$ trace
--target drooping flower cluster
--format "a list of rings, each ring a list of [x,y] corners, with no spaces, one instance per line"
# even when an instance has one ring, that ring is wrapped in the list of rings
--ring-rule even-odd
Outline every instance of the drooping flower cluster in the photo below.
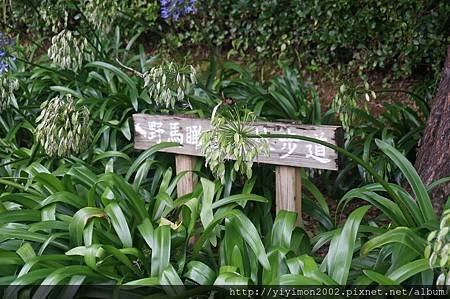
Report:
[[[119,7],[118,5],[119,1],[113,0],[85,0],[84,2],[83,11],[89,22],[98,29],[106,33],[110,32],[113,24],[119,14]]]
[[[88,147],[91,139],[90,118],[90,111],[85,107],[76,107],[75,103],[71,95],[64,96],[66,97],[58,96],[44,102],[41,106],[42,111],[36,120],[37,125],[35,133],[36,138],[43,147],[45,151],[49,156],[58,157],[65,157],[85,151]]]
[[[441,274],[437,277],[436,285],[441,286],[450,285],[450,209],[446,209],[443,214],[439,230],[431,232],[428,237],[429,245],[426,247],[424,255],[429,261],[430,268],[441,268]]]
[[[10,107],[12,103],[14,103],[16,99],[15,98],[14,91],[18,89],[19,85],[19,83],[17,79],[10,76],[4,75],[0,75],[0,112],[4,111],[5,110]]]
[[[197,81],[196,76],[196,71],[193,66],[189,66],[182,68],[178,67],[174,62],[160,64],[160,66],[154,67],[148,72],[143,75],[144,79],[144,88],[148,88],[150,100],[159,106],[164,106],[167,108],[171,107],[173,109],[176,102],[182,102],[189,93],[193,92],[193,88]]]
[[[72,31],[64,30],[52,38],[52,44],[48,51],[48,55],[54,64],[64,69],[68,69],[76,71],[81,67],[84,61],[90,62],[94,60],[93,52],[89,50],[88,42],[85,38],[80,36],[76,36]]]
[[[36,8],[40,16],[40,19],[46,24],[46,29],[54,33],[60,32],[63,28],[67,28],[69,21],[69,11],[68,7],[69,5],[69,1],[61,0],[41,0]]]
[[[354,113],[355,109],[359,107],[359,101],[363,93],[364,94],[364,98],[368,103],[371,98],[376,99],[376,95],[375,92],[371,91],[367,82],[364,83],[364,88],[356,88],[344,85],[346,84],[341,85],[339,91],[334,98],[331,106],[333,110],[338,116],[344,130],[346,140],[348,141],[354,134],[354,127],[356,126],[355,122],[356,118]],[[367,109],[366,105],[363,106]]]
[[[242,118],[237,111],[232,111],[229,117],[225,117],[222,115],[213,116],[210,130],[203,132],[200,137],[201,148],[206,160],[206,164],[216,177],[220,177],[223,184],[225,176],[225,161],[231,159],[235,160],[231,174],[231,179],[234,180],[237,172],[243,174],[251,179],[253,162],[257,155],[263,152],[268,156],[268,143],[266,139],[254,139],[247,136],[255,134],[254,129],[251,125],[255,119],[254,113],[246,113]]]
[[[189,14],[193,14],[197,12],[196,4],[197,0],[160,0],[161,6],[161,17],[165,19],[172,19],[176,21],[180,19],[180,18]]]

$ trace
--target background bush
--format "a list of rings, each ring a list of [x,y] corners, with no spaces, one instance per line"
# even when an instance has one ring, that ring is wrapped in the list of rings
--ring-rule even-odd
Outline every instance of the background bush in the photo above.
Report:
[[[448,14],[450,5],[444,1],[389,1],[385,0],[373,1],[323,0],[291,1],[281,0],[259,1],[234,1],[230,0],[220,1],[208,0],[202,2],[199,12],[200,16],[192,16],[190,20],[176,25],[177,34],[171,34],[179,44],[199,45],[210,42],[214,45],[230,47],[233,52],[256,54],[260,57],[270,58],[271,56],[296,54],[300,60],[309,63],[325,64],[334,62],[347,63],[351,66],[358,66],[362,69],[391,68],[395,72],[409,75],[415,67],[429,67],[441,61],[448,41]]]
[[[344,66],[363,71],[381,69],[392,70],[396,76],[409,76],[415,71],[429,71],[442,62],[449,39],[448,34],[450,5],[447,1],[428,0],[424,1],[412,0],[391,1],[385,0],[374,1],[324,0],[289,1],[285,0],[252,1],[246,0],[213,0],[197,1],[198,13],[175,21],[171,19],[165,20],[159,16],[160,1],[121,1],[113,1],[117,13],[112,23],[133,30],[143,30],[156,49],[161,42],[168,49],[183,47],[219,47],[230,55],[249,56],[258,61],[282,57],[296,58],[303,66],[317,66],[333,64]],[[15,18],[15,26],[26,27],[48,31],[54,18],[65,16],[60,13],[52,13],[63,7],[76,15],[78,8],[91,1],[71,1],[74,5],[66,1],[56,0],[44,1],[19,1],[10,8]],[[34,13],[40,13],[39,18],[29,18]],[[73,19],[83,20],[82,15]],[[103,16],[95,16],[97,20]],[[5,20],[12,26],[10,20]]]

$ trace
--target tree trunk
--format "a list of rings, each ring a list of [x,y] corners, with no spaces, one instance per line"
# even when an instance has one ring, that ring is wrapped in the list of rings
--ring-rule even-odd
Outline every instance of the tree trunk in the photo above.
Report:
[[[415,167],[425,184],[427,185],[439,179],[450,176],[450,45],[447,51],[447,56],[442,73],[442,77],[439,85],[437,94],[432,104],[430,114],[421,140],[419,146]],[[441,214],[444,206],[450,194],[450,183],[446,183],[441,185],[433,190],[431,194],[434,209],[438,216]]]

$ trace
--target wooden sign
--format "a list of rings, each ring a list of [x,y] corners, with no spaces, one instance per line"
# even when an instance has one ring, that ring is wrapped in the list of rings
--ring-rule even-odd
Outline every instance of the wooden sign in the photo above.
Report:
[[[253,162],[276,165],[276,177],[277,209],[285,209],[300,212],[301,207],[300,203],[301,187],[299,168],[302,167],[333,170],[338,170],[338,156],[335,151],[320,144],[289,138],[267,138],[269,145],[269,155],[261,154]],[[193,118],[181,116],[134,114],[135,142],[135,148],[144,150],[153,145],[163,142],[176,142],[183,145],[179,147],[170,147],[162,151],[176,154],[177,172],[184,170],[193,170],[195,156],[203,156],[200,146],[200,137],[201,133],[210,129],[210,120]],[[285,134],[307,136],[328,142],[336,145],[340,131],[340,127],[334,126],[323,126],[301,125],[294,122],[259,122],[252,124],[255,134]],[[192,192],[194,181],[192,177],[188,176],[181,180],[177,188],[179,196]],[[262,142],[256,138],[254,142]]]
[[[155,144],[168,141],[180,143],[184,147],[164,149],[165,152],[194,156],[203,156],[200,147],[199,140],[200,134],[210,128],[210,120],[175,116],[170,116],[139,114],[133,115],[135,126],[135,149],[146,149]],[[337,170],[337,160],[338,156],[336,152],[322,145],[305,141],[286,138],[267,138],[269,145],[270,155],[260,154],[255,161],[260,163],[298,167],[302,167],[322,169]],[[288,134],[306,136],[316,138],[336,145],[336,134],[339,127],[333,126],[321,126],[299,125],[294,123],[272,122],[260,122],[254,124],[255,134]]]

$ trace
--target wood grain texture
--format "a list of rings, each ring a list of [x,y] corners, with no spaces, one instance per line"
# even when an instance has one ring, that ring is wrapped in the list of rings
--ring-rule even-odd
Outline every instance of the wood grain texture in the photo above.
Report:
[[[300,224],[301,220],[301,212],[302,214],[301,205],[301,175],[300,168],[284,166],[276,166],[276,211],[285,210],[294,212],[298,213],[297,224]]]
[[[177,142],[183,145],[182,147],[174,147],[163,150],[166,152],[194,156],[203,156],[199,146],[198,138],[201,132],[208,130],[210,127],[210,121],[206,119],[198,119],[180,116],[173,116],[138,114],[134,114],[135,144],[135,149],[146,149],[155,144],[166,141]],[[270,146],[270,156],[262,154],[257,157],[255,162],[268,164],[336,170],[338,169],[338,156],[336,152],[326,147],[317,144],[299,140],[280,138],[268,138]],[[255,134],[291,134],[311,137],[320,139],[336,145],[340,127],[334,126],[322,126],[302,125],[292,122],[258,122],[253,125],[255,129]]]
[[[192,156],[182,155],[175,155],[176,167],[176,172],[177,174],[184,171],[188,172],[178,181],[177,186],[177,194],[178,198],[193,192],[196,182],[194,179],[194,175],[192,172],[194,169],[196,161],[196,158]]]

